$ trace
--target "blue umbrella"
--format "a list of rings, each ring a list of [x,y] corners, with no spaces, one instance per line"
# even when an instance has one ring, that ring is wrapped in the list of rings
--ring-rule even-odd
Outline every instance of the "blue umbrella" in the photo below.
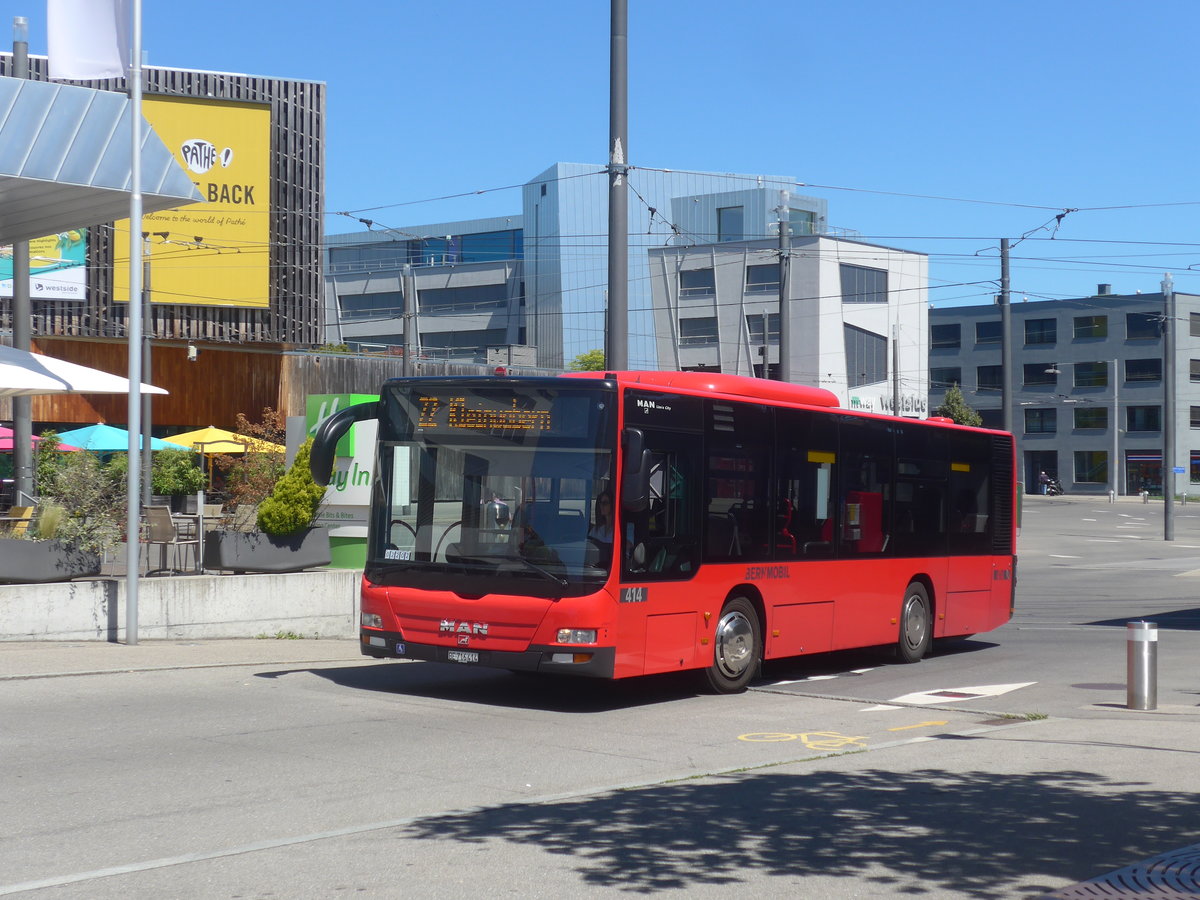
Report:
[[[97,424],[58,434],[59,442],[83,449],[98,452],[127,451],[129,443],[129,434],[127,430],[104,424]],[[151,438],[151,450],[186,449],[157,438]],[[140,450],[141,441],[139,436],[138,446]],[[67,439],[66,435],[70,435],[71,439]]]

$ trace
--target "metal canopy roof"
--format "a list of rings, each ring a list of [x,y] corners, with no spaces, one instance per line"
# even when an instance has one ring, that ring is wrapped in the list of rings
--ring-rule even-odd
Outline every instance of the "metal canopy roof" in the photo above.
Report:
[[[88,226],[128,218],[131,180],[130,100],[123,94],[64,84],[0,77],[0,245],[40,237],[68,228]],[[202,200],[190,178],[146,121],[142,120],[141,181],[144,213],[152,213]]]

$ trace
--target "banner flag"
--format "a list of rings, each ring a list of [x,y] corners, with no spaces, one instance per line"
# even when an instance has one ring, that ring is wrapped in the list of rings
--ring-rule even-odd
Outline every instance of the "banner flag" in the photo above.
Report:
[[[131,27],[129,0],[47,0],[48,52],[51,79],[88,80],[125,76],[129,60]]]

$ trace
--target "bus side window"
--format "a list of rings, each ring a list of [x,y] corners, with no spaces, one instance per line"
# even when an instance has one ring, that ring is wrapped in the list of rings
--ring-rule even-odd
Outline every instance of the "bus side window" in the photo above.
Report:
[[[840,451],[838,461],[841,476],[838,495],[841,526],[838,535],[838,555],[842,557],[875,556],[888,552],[892,525],[892,471],[893,435],[887,422],[846,416],[840,420]]]
[[[699,557],[699,528],[697,520],[696,483],[700,442],[694,434],[653,431],[646,429],[645,445],[652,455],[650,478],[650,497],[647,509],[639,513],[624,513],[622,531],[628,536],[632,524],[632,538],[623,542],[623,574],[630,580],[662,580],[691,578],[697,568]]]
[[[837,447],[836,432],[829,416],[816,417],[808,411],[778,409],[776,413],[776,466],[775,501],[777,505],[775,544],[775,559],[830,558],[834,547],[832,489]]]
[[[987,437],[971,434],[956,435],[951,445],[949,481],[950,485],[949,552],[953,555],[984,555],[991,552],[993,521],[988,505],[988,500],[992,471],[990,456],[991,447]]]
[[[770,439],[773,411],[761,405],[735,404],[713,400],[706,403],[707,445],[705,490],[706,512],[705,560],[714,562],[769,559],[781,511],[780,505],[773,506],[768,492],[772,450]]]

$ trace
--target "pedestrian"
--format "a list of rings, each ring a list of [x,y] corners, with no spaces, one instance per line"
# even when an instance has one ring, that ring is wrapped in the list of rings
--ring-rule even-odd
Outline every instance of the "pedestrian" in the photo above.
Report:
[[[1039,474],[1040,492],[1042,495],[1046,495],[1048,491],[1050,479],[1047,473],[1043,470]]]

